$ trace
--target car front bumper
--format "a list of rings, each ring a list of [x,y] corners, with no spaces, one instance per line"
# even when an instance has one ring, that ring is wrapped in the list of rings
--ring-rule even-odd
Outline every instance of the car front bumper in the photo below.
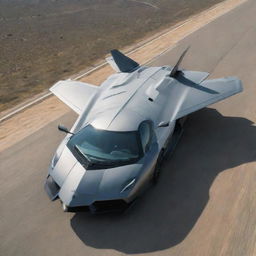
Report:
[[[131,203],[127,203],[122,199],[117,199],[113,200],[110,200],[96,201],[89,205],[71,207],[67,206],[67,212],[90,212],[94,214],[98,213],[117,212],[123,211],[128,208]],[[60,190],[60,187],[49,174],[48,176],[45,183],[44,188],[47,194],[52,201],[58,198],[58,194]]]
[[[107,200],[105,201],[96,201],[90,205],[88,206],[69,207],[67,207],[67,212],[89,212],[93,214],[109,213],[116,212],[121,212],[127,209],[130,205],[123,200]]]

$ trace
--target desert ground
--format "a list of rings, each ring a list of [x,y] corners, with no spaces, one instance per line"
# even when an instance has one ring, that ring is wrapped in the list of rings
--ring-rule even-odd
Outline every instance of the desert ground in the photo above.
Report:
[[[49,88],[53,83],[62,78],[68,77],[81,70],[91,67],[98,62],[113,48],[122,48],[140,41],[189,17],[224,0],[149,0],[145,1],[133,0],[57,0],[0,0],[0,103],[0,112],[16,105]]]

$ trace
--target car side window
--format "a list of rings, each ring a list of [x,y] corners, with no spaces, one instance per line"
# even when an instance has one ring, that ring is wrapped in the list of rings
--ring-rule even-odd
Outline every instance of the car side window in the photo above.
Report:
[[[142,147],[144,152],[147,152],[149,148],[151,141],[152,135],[152,131],[151,124],[148,122],[146,121],[142,123],[141,124],[139,128],[139,132],[141,140]]]

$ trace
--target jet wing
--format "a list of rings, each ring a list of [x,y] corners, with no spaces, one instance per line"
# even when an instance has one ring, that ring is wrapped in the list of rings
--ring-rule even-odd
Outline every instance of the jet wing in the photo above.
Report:
[[[180,76],[170,84],[170,94],[168,111],[170,113],[166,113],[170,118],[171,121],[178,119],[184,116],[217,102],[229,97],[242,91],[242,84],[240,80],[234,77],[230,77],[211,80],[206,80],[199,84],[192,82],[194,81],[189,80],[182,76]]]
[[[60,81],[58,82],[50,88],[50,91],[54,94],[67,105],[77,113],[80,115],[83,111],[85,107],[90,100],[96,93],[98,89],[96,86],[82,82],[72,80],[68,80]]]
[[[107,57],[106,60],[116,72],[119,72],[130,73],[136,70],[140,65],[136,62],[130,58],[119,51],[115,49],[113,50],[111,50],[111,57]]]

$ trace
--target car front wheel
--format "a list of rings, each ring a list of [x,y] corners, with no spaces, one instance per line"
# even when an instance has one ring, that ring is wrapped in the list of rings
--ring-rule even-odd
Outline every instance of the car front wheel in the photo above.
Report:
[[[64,212],[69,212],[69,207],[62,202],[62,208]]]

